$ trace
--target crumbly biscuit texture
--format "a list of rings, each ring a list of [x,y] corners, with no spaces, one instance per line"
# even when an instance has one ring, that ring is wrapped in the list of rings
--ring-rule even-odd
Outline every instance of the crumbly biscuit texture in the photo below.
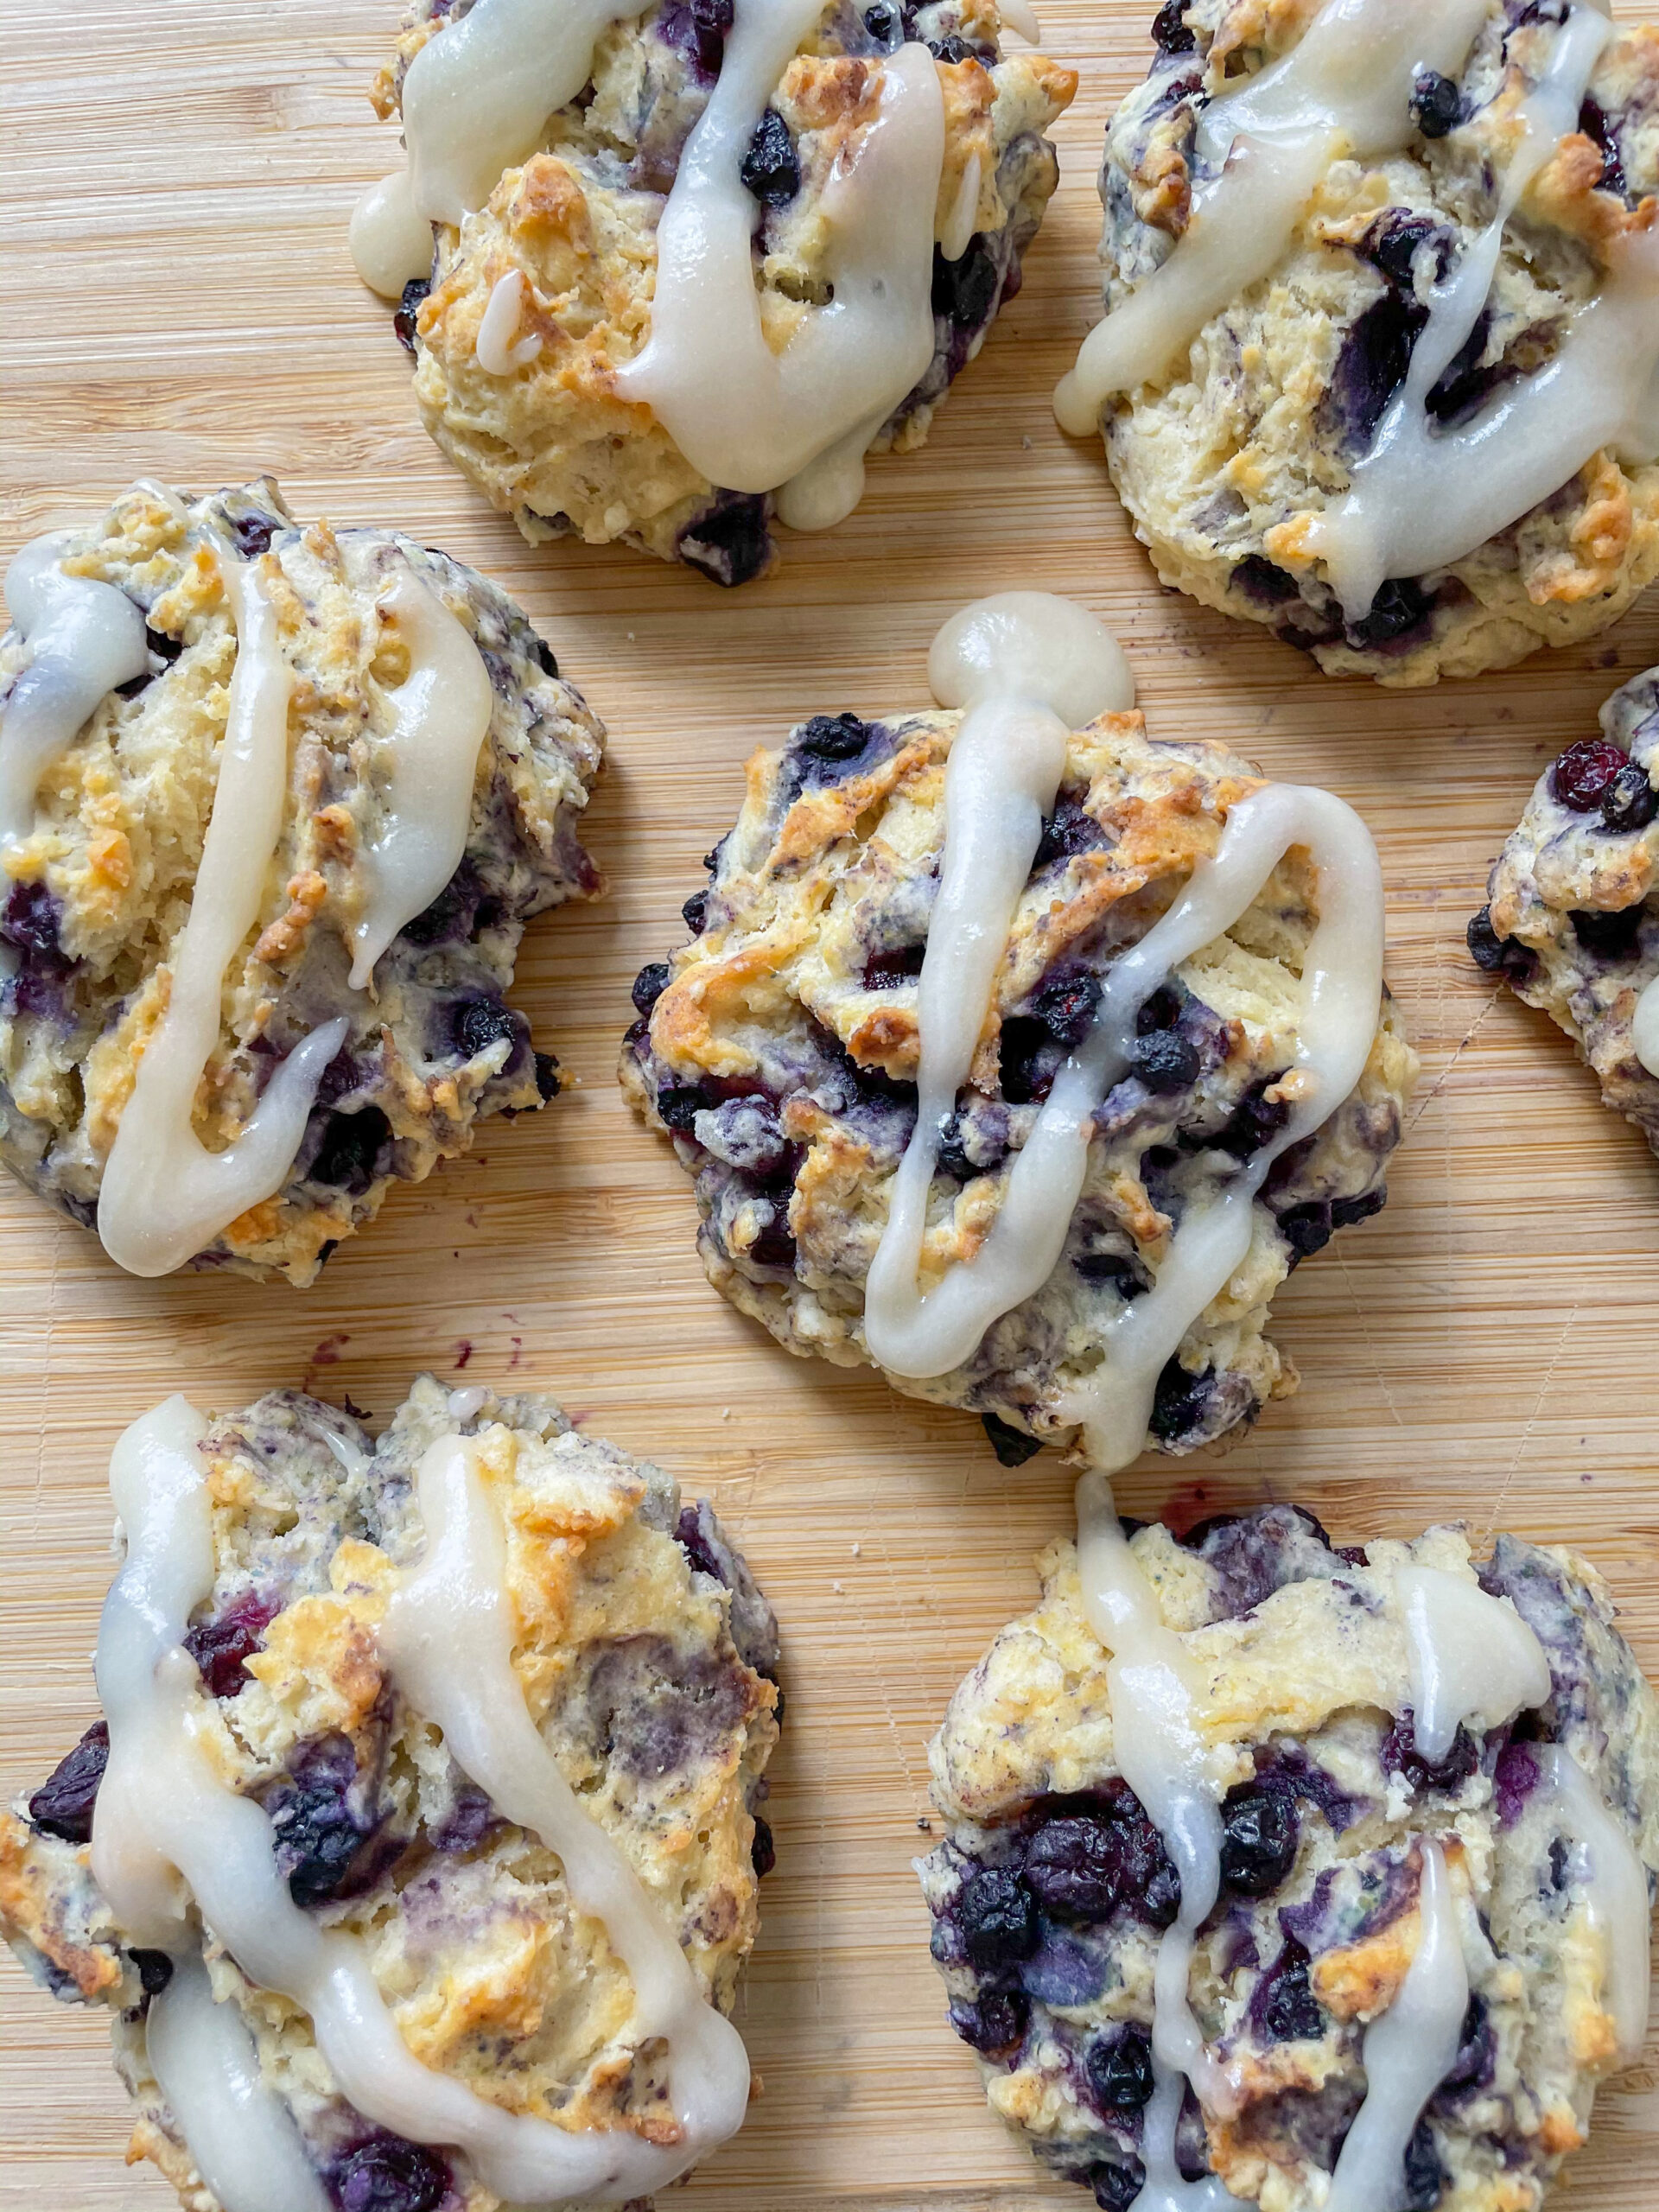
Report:
[[[444,1390],[423,1376],[376,1444],[351,1416],[295,1393],[277,1392],[214,1424],[202,1447],[210,1470],[217,1575],[188,1640],[209,1693],[213,1754],[220,1777],[269,1814],[291,1893],[329,1926],[359,1936],[405,2043],[420,2060],[503,2107],[577,2129],[672,2126],[661,2046],[637,2024],[632,1986],[601,1925],[573,1907],[556,1856],[499,1813],[382,1670],[375,1636],[391,1579],[424,1542],[412,1477],[424,1450],[446,1434],[467,1434],[506,1531],[508,1591],[519,1627],[512,1663],[543,1737],[587,1812],[615,1843],[673,1930],[709,1999],[728,2012],[757,1926],[757,1867],[770,1864],[763,1771],[776,1737],[778,1633],[770,1611],[706,1504],[683,1505],[670,1476],[576,1430],[549,1398]],[[137,2107],[133,2154],[154,2159],[191,2212],[217,2212],[144,2056],[145,1974],[91,1878],[87,1840],[103,1753],[96,1730],[41,1790],[0,1819],[0,1929],[24,1963],[59,1998],[111,2006],[116,2064]],[[302,2010],[245,1980],[231,1958],[208,1946],[214,1993],[238,2005],[325,2184],[340,2202],[493,2212],[499,2203],[457,2153],[412,2145],[373,2127],[342,2100]]]
[[[143,1052],[162,1012],[212,812],[238,640],[211,537],[252,562],[276,611],[279,647],[296,676],[283,826],[255,925],[226,975],[220,1033],[195,1103],[195,1132],[209,1150],[232,1142],[255,1109],[271,1067],[315,1029],[343,1014],[351,1032],[326,1075],[298,1154],[279,1192],[233,1220],[195,1262],[306,1285],[340,1239],[375,1215],[394,1180],[417,1181],[467,1147],[480,1116],[538,1106],[558,1089],[555,1062],[532,1051],[527,1020],[505,1002],[525,922],[540,910],[600,888],[578,827],[600,762],[603,730],[520,611],[482,575],[397,532],[297,525],[270,480],[190,503],[141,484],[73,541],[70,572],[118,586],[143,609],[152,652],[149,674],[106,697],[39,788],[33,832],[15,856],[0,922],[8,971],[0,991],[0,1157],[27,1185],[80,1224],[93,1226],[103,1172]],[[492,721],[479,756],[463,861],[436,902],[404,927],[376,965],[372,990],[350,988],[351,932],[368,898],[368,849],[378,817],[369,741],[391,733],[408,659],[373,602],[407,563],[476,641],[493,690]],[[15,632],[0,642],[0,680],[15,677],[29,655]]]
[[[1548,1013],[1569,1036],[1599,1077],[1605,1103],[1639,1127],[1659,1153],[1659,1079],[1637,1058],[1631,1026],[1642,992],[1659,976],[1659,668],[1622,686],[1600,710],[1601,737],[1574,744],[1541,777],[1524,815],[1494,866],[1489,884],[1490,903],[1469,926],[1470,949],[1484,969],[1507,980],[1521,998]]]
[[[685,458],[648,409],[618,394],[613,373],[647,342],[655,279],[657,229],[687,138],[701,116],[718,73],[722,41],[716,10],[660,0],[601,37],[590,87],[549,121],[540,149],[504,175],[485,206],[458,226],[438,226],[431,283],[406,293],[404,325],[416,357],[416,398],[439,447],[532,542],[572,534],[598,544],[620,539],[734,585],[762,574],[773,563],[772,497],[715,487]],[[765,195],[757,201],[756,280],[767,343],[781,350],[802,317],[825,301],[833,238],[822,203],[833,167],[854,161],[877,111],[868,95],[872,61],[912,37],[934,50],[944,99],[947,143],[936,219],[943,236],[976,160],[982,178],[971,241],[956,262],[934,255],[934,359],[876,438],[876,450],[918,447],[952,378],[978,351],[1002,302],[1020,289],[1021,259],[1058,180],[1055,155],[1042,134],[1072,99],[1077,73],[1032,49],[1001,57],[994,0],[947,0],[863,9],[836,0],[787,70],[770,104],[784,130],[767,142]],[[517,270],[532,288],[519,327],[542,342],[538,357],[506,377],[488,375],[475,357],[479,327],[496,283]],[[415,54],[467,11],[444,0],[416,0],[376,102],[390,116]]]
[[[1262,623],[1311,653],[1323,668],[1406,686],[1511,664],[1541,645],[1566,645],[1605,629],[1659,572],[1659,465],[1624,464],[1605,449],[1519,521],[1444,570],[1385,583],[1367,618],[1351,624],[1298,540],[1304,518],[1344,491],[1408,363],[1427,312],[1414,290],[1413,256],[1430,244],[1444,272],[1491,219],[1494,188],[1516,136],[1515,112],[1559,36],[1560,8],[1494,1],[1457,92],[1459,120],[1440,136],[1415,135],[1401,155],[1333,165],[1278,267],[1210,319],[1172,373],[1108,404],[1103,425],[1112,478],[1162,580],[1232,615]],[[1576,134],[1565,140],[1509,222],[1487,309],[1428,398],[1431,415],[1446,429],[1467,422],[1496,391],[1551,360],[1573,315],[1603,283],[1610,240],[1659,221],[1659,27],[1620,24],[1597,64]],[[1122,103],[1109,128],[1103,170],[1104,301],[1109,312],[1166,258],[1187,230],[1197,181],[1196,118],[1208,99],[1294,48],[1317,10],[1304,0],[1193,0],[1160,11],[1151,73]]]
[[[1659,1874],[1659,1706],[1622,1636],[1605,1585],[1582,1558],[1502,1535],[1480,1564],[1458,1528],[1344,1551],[1300,1509],[1274,1505],[1205,1524],[1179,1541],[1161,1525],[1139,1529],[1131,1546],[1195,1672],[1205,1740],[1227,1758],[1221,1896],[1198,1936],[1191,1999],[1233,2108],[1202,2107],[1190,2093],[1177,2151],[1189,2176],[1214,2169],[1235,2195],[1270,2212],[1314,2212],[1364,2093],[1363,2023],[1396,1993],[1415,1948],[1423,1838],[1441,1847],[1462,1928],[1471,1993],[1457,2063],[1429,2101],[1405,2161],[1410,2205],[1472,2212],[1535,2212],[1565,2154],[1581,2144],[1616,2043],[1601,1934],[1588,1901],[1586,1855],[1552,1817],[1537,1751],[1557,1743],[1584,1768],[1649,1872]],[[1043,1554],[1041,1604],[1003,1630],[956,1694],[931,1751],[934,1792],[948,1834],[920,1866],[954,2028],[977,2050],[989,2103],[1060,2176],[1092,2186],[1101,2205],[1128,2204],[1138,2180],[1156,1947],[1179,1908],[1179,1878],[1116,1762],[1106,1655],[1082,1615],[1075,1547],[1063,1540]],[[1478,1582],[1532,1626],[1548,1661],[1553,1692],[1545,1707],[1478,1738],[1462,1729],[1440,1766],[1427,1765],[1414,1746],[1407,1633],[1394,1578],[1410,1562]]]
[[[741,819],[709,856],[709,886],[686,904],[695,940],[639,976],[620,1079],[649,1125],[669,1133],[697,1185],[701,1252],[711,1281],[791,1351],[850,1365],[866,1362],[862,1288],[887,1217],[892,1180],[916,1123],[919,970],[939,879],[946,754],[961,715],[940,710],[867,723],[848,713],[802,724],[783,750],[753,756]],[[1103,1331],[1155,1278],[1183,1212],[1212,1195],[1281,1127],[1291,1110],[1276,1087],[1294,1057],[1301,961],[1318,916],[1308,855],[1293,848],[1238,924],[1178,970],[1143,1011],[1144,1070],[1117,1083],[1096,1116],[1084,1188],[1055,1273],[1037,1294],[993,1323],[966,1363],[930,1381],[888,1377],[901,1390],[982,1414],[1010,1462],[1069,1433],[1060,1401],[1099,1357]],[[1261,784],[1249,765],[1216,744],[1152,742],[1138,712],[1106,715],[1071,739],[1062,784],[1015,913],[972,1072],[943,1137],[924,1250],[923,1286],[979,1251],[1062,1060],[1092,1020],[1104,971],[1171,906],[1198,859],[1214,852],[1230,808]],[[1275,1162],[1257,1203],[1249,1255],[1170,1360],[1158,1388],[1148,1442],[1181,1452],[1233,1431],[1296,1378],[1265,1332],[1271,1295],[1298,1261],[1378,1208],[1417,1063],[1387,999],[1362,1082],[1319,1131]]]

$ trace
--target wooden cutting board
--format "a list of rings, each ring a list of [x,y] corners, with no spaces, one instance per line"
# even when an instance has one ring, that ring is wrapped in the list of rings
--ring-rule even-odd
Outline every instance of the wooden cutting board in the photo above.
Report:
[[[709,2212],[982,2212],[1009,2206],[1082,2212],[1084,2192],[1046,2183],[983,2107],[971,2056],[947,2031],[911,1858],[928,1845],[926,1743],[955,1682],[1033,1591],[1033,1552],[1070,1522],[1071,1478],[1052,1453],[1005,1474],[972,1420],[894,1397],[879,1381],[791,1359],[707,1287],[694,1253],[690,1184],[623,1108],[612,1074],[632,973],[681,938],[678,909],[739,802],[743,758],[807,713],[921,705],[928,639],[963,601],[1016,584],[1071,593],[1103,613],[1128,650],[1153,734],[1222,737],[1281,777],[1332,785],[1376,830],[1390,890],[1390,971],[1426,1065],[1387,1212],[1300,1270],[1279,1300],[1277,1332],[1306,1380],[1230,1456],[1146,1460],[1119,1485],[1126,1511],[1302,1499],[1351,1541],[1456,1517],[1580,1546],[1611,1579],[1645,1663],[1659,1673],[1659,1515],[1653,1436],[1659,1319],[1659,1168],[1636,1133],[1606,1114],[1562,1038],[1471,968],[1462,938],[1490,861],[1547,758],[1592,727],[1602,696],[1659,655],[1656,595],[1605,640],[1493,678],[1406,695],[1324,678],[1296,652],[1160,589],[1114,500],[1098,449],[1059,436],[1046,397],[1096,312],[1096,165],[1103,115],[1144,68],[1152,0],[1040,0],[1048,49],[1083,68],[1082,97],[1058,131],[1064,180],[1020,295],[917,457],[874,463],[863,508],[831,537],[790,540],[780,574],[734,595],[624,550],[529,549],[441,463],[414,416],[406,359],[347,264],[344,226],[356,193],[394,160],[365,96],[399,15],[391,0],[10,0],[5,54],[3,556],[35,532],[92,514],[139,473],[200,489],[273,472],[300,517],[397,524],[488,570],[519,598],[611,727],[610,761],[588,820],[610,895],[532,926],[516,993],[570,1086],[550,1112],[486,1128],[472,1158],[401,1195],[305,1294],[215,1276],[141,1283],[8,1182],[0,1283],[0,1790],[29,1786],[93,1716],[88,1656],[109,1567],[108,1450],[126,1421],[175,1388],[220,1408],[293,1383],[388,1414],[418,1368],[550,1389],[592,1430],[662,1460],[728,1516],[785,1623],[790,1721],[772,1775],[779,1862],[740,2013],[765,2090],[743,2132],[690,2186]],[[103,2018],[52,2005],[6,1958],[0,1972],[0,2205],[35,2212],[162,2212],[173,2196],[149,2168],[124,2169],[124,2101],[109,2071]],[[1603,2094],[1595,2141],[1570,2170],[1580,2212],[1648,2212],[1659,2196],[1659,2063],[1650,2056]]]

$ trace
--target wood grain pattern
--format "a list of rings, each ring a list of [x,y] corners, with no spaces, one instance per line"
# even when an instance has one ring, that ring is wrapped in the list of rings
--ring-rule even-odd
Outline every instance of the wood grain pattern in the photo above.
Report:
[[[963,600],[1016,583],[1069,591],[1102,612],[1128,647],[1153,731],[1221,735],[1280,775],[1333,785],[1376,829],[1390,888],[1391,971],[1427,1065],[1389,1211],[1294,1276],[1278,1313],[1305,1386],[1230,1458],[1145,1463],[1120,1485],[1126,1510],[1297,1497],[1352,1541],[1459,1516],[1581,1546],[1614,1580],[1638,1649],[1659,1669],[1659,1502],[1653,1494],[1655,1342],[1659,1339],[1659,1171],[1636,1133],[1606,1116],[1561,1038],[1472,970],[1461,940],[1490,860],[1543,762],[1659,645],[1653,597],[1605,641],[1491,679],[1403,696],[1322,678],[1295,652],[1159,590],[1113,499],[1098,451],[1060,438],[1046,397],[1093,315],[1098,212],[1091,188],[1103,114],[1144,67],[1151,0],[1042,0],[1049,49],[1084,67],[1084,94],[1060,130],[1064,181],[1021,293],[918,457],[875,464],[863,509],[832,537],[793,541],[774,580],[733,596],[624,550],[529,550],[442,464],[415,420],[404,358],[346,261],[346,213],[391,153],[364,95],[395,25],[396,0],[37,0],[8,12],[3,555],[38,530],[92,512],[140,472],[200,487],[273,471],[301,516],[398,524],[493,572],[524,602],[612,728],[612,754],[590,823],[611,895],[532,929],[518,995],[571,1080],[552,1111],[488,1129],[472,1159],[400,1197],[308,1294],[214,1278],[138,1283],[9,1185],[0,1286],[0,1789],[37,1778],[92,1714],[88,1654],[108,1568],[107,1451],[126,1420],[174,1387],[222,1407],[290,1381],[387,1413],[419,1366],[550,1387],[588,1423],[717,1497],[785,1620],[791,1718],[773,1777],[779,1860],[741,2016],[766,2088],[742,2135],[691,2183],[691,2202],[739,2212],[1077,2210],[1083,2193],[1046,2186],[983,2108],[970,2059],[947,2033],[910,1859],[926,1836],[926,1741],[951,1688],[999,1624],[1033,1597],[1032,1553],[1070,1517],[1070,1479],[1049,1455],[1007,1477],[969,1421],[898,1400],[875,1381],[791,1360],[714,1295],[696,1262],[688,1183],[624,1110],[611,1075],[632,973],[678,938],[677,908],[735,808],[745,753],[806,712],[919,704],[931,632]],[[50,2006],[7,1961],[0,1973],[0,2206],[48,2212],[161,2212],[172,2196],[149,2170],[123,2168],[124,2124],[100,2019]],[[1652,2059],[1606,2094],[1569,2199],[1585,2212],[1642,2212],[1659,2196],[1659,2094]]]

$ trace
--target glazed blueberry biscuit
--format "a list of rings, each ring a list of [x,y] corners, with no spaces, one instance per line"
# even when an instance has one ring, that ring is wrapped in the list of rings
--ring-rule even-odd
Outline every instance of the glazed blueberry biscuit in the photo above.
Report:
[[[1344,1550],[1301,1509],[1272,1505],[1206,1523],[1179,1541],[1162,1526],[1139,1527],[1127,1548],[1191,1669],[1203,1743],[1221,1786],[1220,1894],[1197,1931],[1188,1993],[1203,2044],[1173,2143],[1182,2176],[1217,2173],[1236,2198],[1278,2212],[1385,2201],[1415,2212],[1535,2212],[1566,2154],[1585,2141],[1598,2081],[1639,2051],[1648,2005],[1648,1900],[1659,1865],[1659,1713],[1596,1571],[1576,1555],[1501,1535],[1484,1561],[1459,1529]],[[1181,1876],[1121,1768],[1106,1656],[1085,1619],[1077,1548],[1065,1540],[1041,1557],[1042,1602],[1002,1632],[957,1693],[931,1752],[935,1798],[948,1834],[919,1866],[955,2030],[976,2050],[990,2105],[1051,2168],[1121,2212],[1141,2189],[1154,2089],[1152,1962],[1181,1904]],[[1523,1707],[1484,1726],[1491,1707],[1449,1731],[1463,1692],[1440,1715],[1444,1745],[1424,1755],[1421,1593],[1442,1616],[1514,1652]],[[1454,2005],[1420,2096],[1394,2099],[1382,2022],[1411,2018],[1413,2040],[1433,2037],[1421,1965],[1438,1938]],[[1403,2171],[1395,2194],[1349,2196],[1361,2143],[1382,2177],[1390,2148]],[[1393,2145],[1379,2150],[1375,2122],[1389,2103]]]
[[[353,245],[365,279],[400,302],[397,328],[416,357],[415,395],[438,446],[532,542],[572,534],[596,544],[620,539],[733,586],[764,574],[777,556],[772,523],[825,528],[857,503],[865,450],[911,449],[924,442],[935,409],[1020,282],[1020,263],[1058,180],[1054,151],[1042,135],[1072,99],[1077,74],[1031,49],[1004,54],[995,0],[855,6],[850,0],[661,0],[647,7],[552,0],[539,13],[493,0],[415,0],[375,105],[402,121],[411,169],[371,193],[353,222]],[[471,136],[447,135],[452,100],[464,103]]]
[[[935,689],[953,708],[886,716],[817,715],[749,762],[742,814],[709,857],[709,883],[685,904],[693,941],[640,972],[620,1072],[626,1095],[696,1177],[702,1255],[711,1282],[795,1353],[881,1366],[899,1389],[980,1413],[1005,1464],[1017,1465],[1045,1441],[1084,1438],[1097,1464],[1121,1464],[1148,1443],[1179,1453],[1224,1436],[1296,1382],[1266,1331],[1270,1299],[1292,1268],[1341,1229],[1377,1212],[1417,1064],[1381,983],[1382,887],[1363,825],[1330,795],[1272,785],[1220,745],[1149,739],[1139,712],[1098,711],[1103,696],[1062,677],[1058,712],[954,689],[939,654],[1030,651],[1023,684],[1078,652],[1116,651],[1082,609],[1017,593],[969,608],[935,644]],[[929,1033],[963,1039],[958,1065],[925,1065],[926,961],[949,982],[973,969],[962,925],[995,958],[957,1009],[936,996]],[[1046,714],[1046,787],[1001,791],[1033,714]],[[1314,1068],[1330,1039],[1301,1026],[1304,988],[1319,974],[1345,1032],[1338,1060]],[[1003,823],[1024,845],[991,855]]]
[[[505,999],[525,922],[542,909],[600,887],[577,829],[600,761],[602,729],[518,608],[478,574],[392,531],[297,525],[269,480],[193,502],[147,483],[122,496],[102,522],[25,550],[7,578],[15,626],[0,644],[4,981],[0,1002],[0,1157],[27,1185],[100,1236],[120,1263],[148,1274],[189,1262],[308,1284],[336,1243],[376,1214],[394,1180],[416,1181],[466,1149],[480,1116],[537,1106],[557,1091],[556,1071]]]
[[[0,1821],[0,1928],[34,1976],[62,2000],[110,2006],[117,2068],[137,2109],[132,2154],[153,2160],[193,2212],[259,2212],[274,2192],[291,2212],[491,2212],[504,2201],[614,2205],[668,2181],[741,2120],[748,2070],[727,2013],[756,1929],[757,1878],[772,1862],[762,1774],[777,1735],[775,1621],[707,1504],[686,1505],[664,1471],[576,1433],[550,1399],[445,1390],[423,1376],[376,1443],[353,1418],[290,1391],[208,1424],[180,1398],[138,1422],[118,1446],[111,1476],[129,1548],[101,1626],[98,1671],[105,1716],[44,1783]]]
[[[1571,745],[1539,780],[1525,814],[1492,868],[1489,902],[1468,925],[1469,949],[1480,967],[1506,980],[1524,1001],[1545,1011],[1565,1030],[1599,1077],[1605,1103],[1640,1127],[1659,1152],[1659,902],[1655,898],[1659,841],[1659,670],[1651,670],[1615,692],[1600,710],[1601,736]]]
[[[1061,421],[1079,435],[1102,424],[1113,480],[1163,581],[1308,650],[1324,669],[1409,685],[1513,664],[1541,645],[1564,645],[1605,629],[1659,571],[1659,423],[1650,401],[1659,340],[1659,28],[1611,24],[1586,0],[1189,0],[1158,12],[1153,69],[1109,124],[1102,175],[1105,317],[1060,393]]]

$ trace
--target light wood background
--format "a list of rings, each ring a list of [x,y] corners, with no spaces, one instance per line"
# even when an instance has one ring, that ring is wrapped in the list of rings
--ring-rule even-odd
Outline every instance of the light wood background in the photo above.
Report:
[[[741,2015],[765,2089],[744,2133],[693,2180],[691,2202],[732,2212],[1078,2210],[1084,2192],[1047,2185],[983,2107],[970,2055],[948,2033],[910,1859],[928,1843],[925,1744],[955,1681],[1034,1590],[1030,1555],[1069,1519],[1071,1480],[1051,1454],[1006,1475],[971,1419],[924,1408],[842,1370],[792,1361],[709,1289],[695,1256],[690,1183],[623,1109],[611,1074],[632,973],[680,938],[677,910],[736,806],[745,754],[808,712],[920,704],[930,635],[961,601],[1015,584],[1070,592],[1102,613],[1126,644],[1154,733],[1223,736],[1280,776],[1328,782],[1362,809],[1379,836],[1390,890],[1391,973],[1427,1065],[1388,1211],[1297,1273],[1277,1311],[1305,1386],[1229,1458],[1146,1461],[1120,1484],[1126,1510],[1305,1499],[1349,1541],[1457,1516],[1582,1546],[1614,1581],[1637,1647],[1659,1670],[1659,1513],[1652,1438],[1659,1318],[1659,1169],[1636,1133],[1605,1113],[1561,1037],[1471,969],[1462,940],[1489,861],[1547,757],[1591,727],[1604,694],[1659,656],[1654,598],[1601,643],[1488,680],[1404,696],[1324,678],[1295,652],[1160,590],[1114,501],[1098,450],[1060,438],[1046,397],[1094,315],[1096,157],[1104,112],[1144,68],[1152,0],[1040,0],[1049,50],[1083,67],[1083,95],[1059,132],[1064,181],[1020,296],[918,456],[874,464],[862,510],[831,537],[791,540],[776,577],[734,595],[626,550],[530,550],[442,464],[417,423],[387,314],[356,284],[344,245],[353,198],[394,156],[365,99],[399,10],[387,0],[6,0],[3,556],[149,472],[198,489],[273,471],[301,518],[397,524],[488,570],[518,594],[611,728],[613,750],[589,824],[611,894],[532,927],[516,993],[571,1085],[550,1112],[486,1128],[472,1159],[404,1193],[306,1294],[218,1277],[141,1283],[8,1183],[0,1273],[0,1789],[36,1781],[93,1716],[88,1656],[110,1565],[106,1454],[123,1424],[176,1387],[217,1408],[293,1382],[388,1414],[416,1368],[550,1388],[587,1423],[715,1497],[784,1619],[790,1719],[772,1773],[779,1857]],[[6,1959],[0,1971],[0,2206],[36,2212],[159,2212],[172,2196],[149,2169],[123,2169],[124,2117],[99,2018],[53,2006]],[[1571,2171],[1579,2212],[1647,2212],[1659,2196],[1659,2092],[1651,2053],[1602,2099],[1596,2139]]]

